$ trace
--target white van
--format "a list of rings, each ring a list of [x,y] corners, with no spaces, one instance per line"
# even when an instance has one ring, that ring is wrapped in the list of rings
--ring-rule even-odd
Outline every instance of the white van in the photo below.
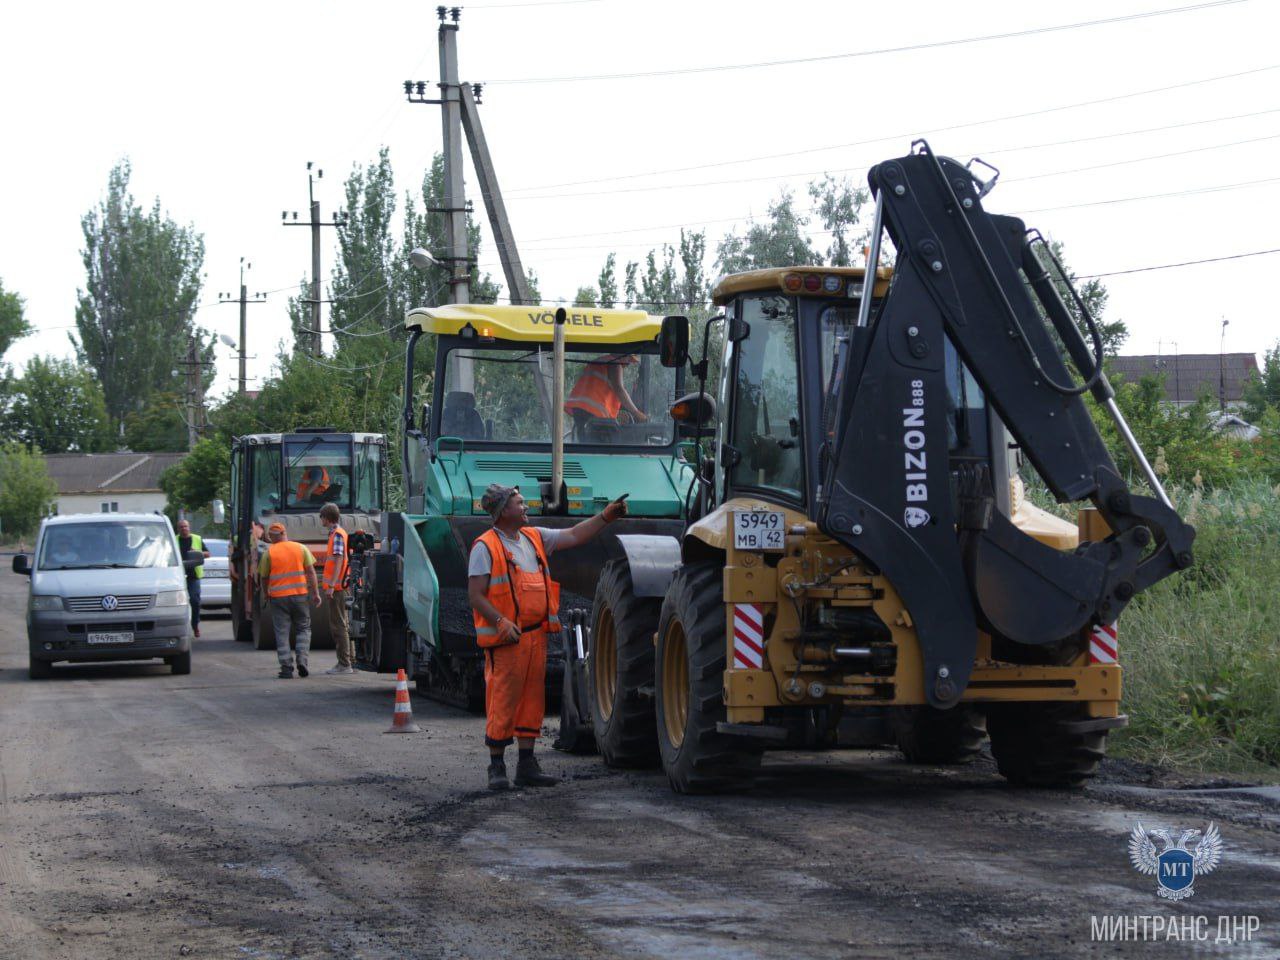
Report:
[[[60,516],[43,520],[37,537],[33,565],[25,554],[13,557],[13,572],[31,576],[27,618],[31,678],[50,677],[55,662],[89,662],[161,658],[177,674],[188,674],[191,667],[190,612],[184,565],[172,527],[164,515],[113,513]]]

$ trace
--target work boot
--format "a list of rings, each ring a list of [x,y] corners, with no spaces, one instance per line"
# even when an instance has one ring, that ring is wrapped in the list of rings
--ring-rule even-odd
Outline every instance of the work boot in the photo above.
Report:
[[[293,668],[287,665],[281,665],[278,675],[278,678],[283,679],[289,679],[293,678]]]
[[[548,787],[556,785],[558,781],[556,777],[543,773],[535,756],[531,754],[526,757],[522,756],[518,759],[514,782],[517,787],[529,786],[534,787]]]
[[[298,674],[300,678],[305,678],[309,676],[309,671],[307,665],[298,662],[297,667]]]
[[[508,789],[509,785],[504,761],[500,758],[492,759],[488,768],[488,786],[490,790],[499,791]]]

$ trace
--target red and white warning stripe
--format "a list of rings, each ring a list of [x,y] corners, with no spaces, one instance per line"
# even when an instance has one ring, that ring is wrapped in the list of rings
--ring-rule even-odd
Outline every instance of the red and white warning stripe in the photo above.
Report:
[[[1094,627],[1090,640],[1089,649],[1089,663],[1112,664],[1117,663],[1118,653],[1117,630],[1115,623],[1108,625],[1098,625]]]
[[[760,606],[755,604],[734,604],[734,668],[763,669],[764,616]]]

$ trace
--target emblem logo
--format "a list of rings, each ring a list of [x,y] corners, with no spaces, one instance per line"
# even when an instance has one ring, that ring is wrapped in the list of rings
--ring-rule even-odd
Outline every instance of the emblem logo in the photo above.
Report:
[[[104,611],[113,611],[117,609],[118,605],[118,600],[116,596],[112,595],[104,595],[101,600],[101,606]]]
[[[1175,844],[1167,830],[1160,828],[1146,830],[1139,822],[1130,835],[1128,843],[1131,863],[1142,875],[1156,875],[1158,896],[1175,902],[1191,897],[1194,893],[1194,880],[1217,869],[1222,856],[1223,843],[1217,827],[1211,822],[1203,834],[1197,829],[1185,830]],[[1188,844],[1195,844],[1192,849],[1188,850]],[[1157,840],[1162,848],[1158,849]]]
[[[914,528],[922,526],[926,524],[930,521],[930,515],[926,510],[916,507],[907,507],[904,512],[904,523],[909,528]]]

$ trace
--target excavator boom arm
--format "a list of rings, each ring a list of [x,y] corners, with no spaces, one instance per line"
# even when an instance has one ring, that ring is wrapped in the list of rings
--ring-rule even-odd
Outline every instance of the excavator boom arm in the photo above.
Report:
[[[1121,477],[1082,399],[1088,391],[1118,418],[1112,390],[1101,370],[1101,342],[1090,320],[1091,344],[1081,335],[1035,249],[1040,239],[1016,218],[989,214],[982,207],[983,186],[967,168],[919,144],[915,153],[876,165],[868,175],[878,215],[898,254],[889,294],[850,341],[847,372],[830,402],[828,422],[845,425],[830,443],[818,512],[820,526],[887,574],[912,612],[925,661],[926,693],[935,707],[955,704],[968,680],[979,626],[999,639],[1029,646],[1056,644],[1097,623],[1111,623],[1136,592],[1191,564],[1194,530],[1177,517],[1153,473],[1148,473],[1157,498],[1134,495]],[[1046,546],[1017,530],[995,507],[992,484],[1007,482],[973,457],[957,457],[945,362],[948,341],[982,389],[983,394],[1059,501],[1092,501],[1114,533],[1069,555]],[[1075,384],[1058,346],[1065,348],[1085,381]],[[1134,441],[1135,458],[1146,466]]]

